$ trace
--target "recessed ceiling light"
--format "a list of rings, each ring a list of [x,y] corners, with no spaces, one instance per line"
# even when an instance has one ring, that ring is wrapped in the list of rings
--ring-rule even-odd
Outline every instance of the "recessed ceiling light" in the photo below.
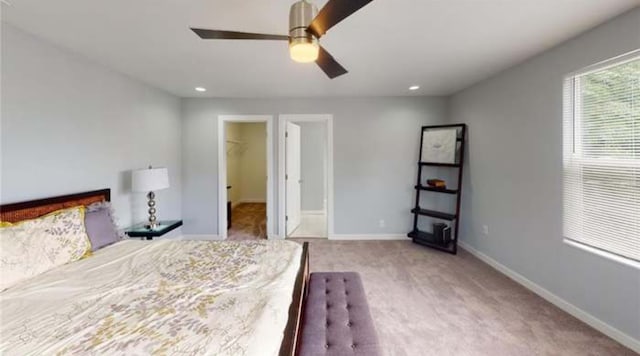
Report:
[[[409,90],[414,91],[419,89],[421,87],[417,85],[412,85],[414,86],[410,86],[409,89]]]
[[[195,90],[199,92],[206,92],[207,89],[203,87],[196,87]]]

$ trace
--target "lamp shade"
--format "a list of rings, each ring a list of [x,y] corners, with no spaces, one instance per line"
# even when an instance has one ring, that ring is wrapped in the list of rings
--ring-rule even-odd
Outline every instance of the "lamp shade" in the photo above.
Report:
[[[138,192],[149,192],[169,188],[169,180],[167,168],[150,168],[148,169],[136,170],[132,172],[132,190]]]

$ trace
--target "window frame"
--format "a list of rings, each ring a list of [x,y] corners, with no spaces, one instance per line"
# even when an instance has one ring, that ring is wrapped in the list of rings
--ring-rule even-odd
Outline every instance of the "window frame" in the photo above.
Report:
[[[632,51],[588,66],[565,75],[563,79],[563,124],[563,140],[562,144],[563,164],[562,172],[563,178],[563,230],[562,237],[565,244],[596,255],[640,270],[640,261],[566,237],[564,231],[565,207],[566,201],[564,181],[567,170],[565,163],[568,154],[571,160],[577,161],[583,166],[597,167],[602,166],[630,167],[640,169],[640,160],[612,157],[608,158],[588,157],[583,157],[583,148],[580,140],[582,108],[580,94],[580,77],[640,59],[640,48]],[[567,152],[567,144],[566,140],[570,140],[571,151]]]

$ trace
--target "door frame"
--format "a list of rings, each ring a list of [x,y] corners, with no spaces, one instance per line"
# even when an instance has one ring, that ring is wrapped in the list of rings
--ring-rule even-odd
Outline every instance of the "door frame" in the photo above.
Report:
[[[278,120],[278,204],[278,231],[281,239],[286,239],[286,223],[285,219],[286,213],[286,192],[285,173],[286,158],[285,151],[286,139],[285,135],[287,122],[326,122],[327,139],[327,162],[326,173],[327,179],[326,186],[327,212],[327,239],[334,235],[334,176],[333,172],[334,168],[333,141],[333,114],[280,114]]]
[[[274,119],[273,115],[219,115],[218,118],[218,234],[221,239],[227,240],[227,166],[226,143],[226,136],[225,123],[229,122],[244,123],[259,123],[264,122],[266,125],[266,159],[267,179],[266,183],[267,201],[267,238],[271,239],[275,236],[274,231],[274,223],[275,219],[273,199],[274,195],[274,188],[272,182],[274,172],[273,165],[274,156],[273,149],[273,123]]]

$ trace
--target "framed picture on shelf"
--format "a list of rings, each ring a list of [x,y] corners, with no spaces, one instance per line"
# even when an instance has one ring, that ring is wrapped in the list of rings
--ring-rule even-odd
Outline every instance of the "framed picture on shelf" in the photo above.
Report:
[[[448,163],[452,164],[456,163],[457,143],[457,134],[458,130],[455,128],[444,128],[442,129],[431,129],[423,131],[422,143],[421,162],[440,163]]]

